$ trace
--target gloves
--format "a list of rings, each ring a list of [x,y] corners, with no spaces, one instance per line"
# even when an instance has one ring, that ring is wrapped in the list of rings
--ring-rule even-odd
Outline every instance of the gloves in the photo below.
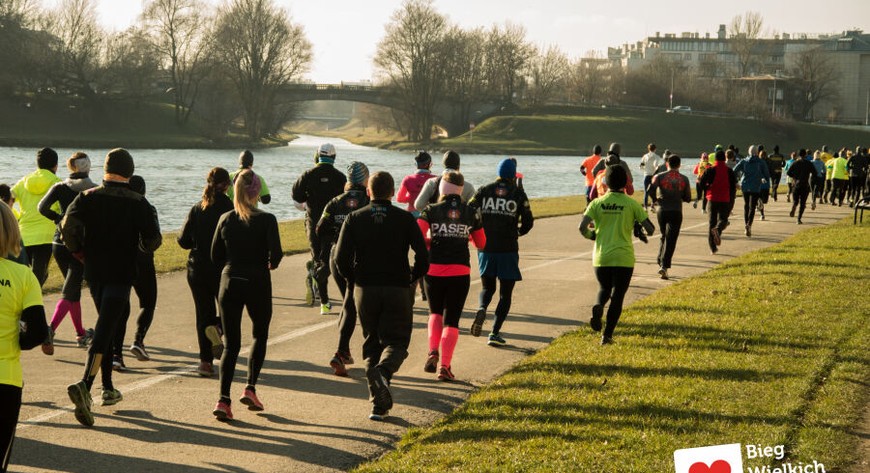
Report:
[[[641,241],[646,244],[648,243],[648,239],[643,230],[642,226],[637,222],[634,223],[633,235],[639,239]]]

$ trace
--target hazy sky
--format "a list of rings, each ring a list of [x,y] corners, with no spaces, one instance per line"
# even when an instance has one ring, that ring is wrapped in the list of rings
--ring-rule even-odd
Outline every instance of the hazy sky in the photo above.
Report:
[[[454,22],[466,27],[485,26],[508,21],[525,25],[530,41],[540,45],[556,44],[571,57],[580,57],[590,50],[606,51],[607,47],[639,41],[658,32],[665,33],[698,32],[715,34],[719,24],[727,24],[735,15],[755,10],[763,16],[766,28],[771,32],[804,33],[838,33],[848,29],[861,29],[870,33],[870,0],[730,0],[726,1],[622,0],[434,0],[435,7]],[[391,15],[401,4],[401,0],[275,0],[289,11],[294,22],[301,23],[314,47],[314,60],[308,78],[318,82],[358,81],[372,77],[371,59]],[[124,29],[134,21],[141,11],[142,0],[98,0],[101,22],[110,29]],[[42,0],[48,6],[56,5],[60,0]],[[220,0],[205,0],[216,6]]]

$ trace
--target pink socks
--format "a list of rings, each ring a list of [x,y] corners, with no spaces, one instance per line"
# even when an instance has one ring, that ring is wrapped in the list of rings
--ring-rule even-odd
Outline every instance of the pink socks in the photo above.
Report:
[[[428,323],[429,347],[429,352],[436,351],[439,349],[439,345],[442,337],[443,316],[438,314],[431,314]]]
[[[76,302],[70,302],[70,316],[75,329],[77,335],[80,336],[84,335],[85,331],[82,322],[82,316],[81,305],[80,300]]]
[[[69,312],[77,335],[82,336],[84,333],[82,322],[81,302],[71,302],[65,299],[60,299],[57,304],[50,323],[51,330],[56,331],[58,327],[65,317]]]
[[[450,367],[453,354],[459,338],[459,329],[455,327],[444,327],[442,332],[441,341],[441,347],[440,358],[442,366]]]

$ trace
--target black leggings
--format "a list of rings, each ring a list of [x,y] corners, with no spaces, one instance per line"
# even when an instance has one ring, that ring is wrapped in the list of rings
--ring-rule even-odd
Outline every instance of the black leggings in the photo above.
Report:
[[[253,387],[256,383],[265,359],[269,328],[272,315],[272,288],[270,274],[266,272],[258,274],[232,275],[226,269],[222,273],[219,296],[220,312],[225,341],[225,347],[220,368],[220,396],[229,400],[231,386],[241,345],[241,326],[242,310],[246,308],[253,325],[253,344],[248,364],[247,385]]]
[[[142,343],[153,321],[157,300],[157,283],[152,254],[147,260],[140,258],[137,267],[137,276],[133,288],[139,300],[140,311],[137,317],[137,328],[134,342]],[[131,307],[128,299],[124,314],[116,331],[114,342],[114,354],[118,356],[122,355],[128,320],[131,313]]]
[[[42,287],[47,279],[49,263],[51,258],[53,244],[49,243],[50,244],[44,244],[25,247],[30,263],[32,271]]]
[[[760,197],[760,193],[756,192],[749,192],[743,191],[744,207],[744,221],[746,225],[751,226],[753,222],[755,214],[756,209],[758,205]]]
[[[849,181],[846,179],[832,179],[832,191],[830,201],[833,204],[835,200],[839,200],[839,205],[842,205],[847,193],[847,188]]]
[[[65,278],[62,290],[62,298],[70,302],[80,302],[83,277],[83,264],[71,254],[67,248],[63,245],[54,244],[52,249],[55,260],[61,272]]]
[[[705,191],[702,189],[700,181],[697,181],[695,186],[696,192],[696,203],[698,200],[702,200],[702,210],[706,212],[707,206],[707,200]]]
[[[612,337],[616,326],[620,317],[625,296],[629,287],[634,268],[628,267],[595,267],[595,274],[600,287],[597,299],[597,304],[603,306],[610,301],[606,316],[606,323],[603,335],[605,337]]]
[[[199,349],[199,358],[201,362],[212,363],[214,359],[212,349],[212,343],[205,334],[205,329],[210,326],[216,326],[221,323],[217,315],[216,304],[220,279],[220,274],[206,270],[199,270],[188,267],[187,279],[195,305],[197,337]]]
[[[22,398],[22,388],[6,384],[0,384],[0,417],[0,454],[2,454],[2,458],[0,458],[0,472],[5,473],[8,466],[19,416]]]
[[[798,212],[798,220],[801,220],[804,213],[806,207],[806,203],[810,190],[808,187],[802,186],[793,188],[793,195],[792,211],[793,213],[797,208]]]
[[[729,202],[710,202],[709,217],[709,228],[711,233],[708,237],[708,242],[711,250],[716,251],[718,248],[713,239],[712,234],[712,229],[716,228],[720,236],[724,230],[729,224],[728,218],[732,208],[732,204]]]
[[[332,245],[331,243],[322,241],[315,231],[316,223],[310,223],[307,218],[305,221],[306,231],[314,264],[313,275],[317,283],[318,296],[322,305],[329,302],[328,289],[328,282],[330,274],[330,267],[329,256]]]
[[[346,354],[350,352],[349,342],[354,332],[357,321],[357,313],[354,298],[354,283],[347,280],[339,274],[333,258],[330,258],[330,265],[333,278],[339,288],[342,298],[342,307],[339,319],[339,336],[338,351]]]
[[[661,268],[667,269],[671,267],[672,259],[680,232],[683,218],[681,210],[671,211],[666,211],[660,210],[657,214],[657,218],[661,235],[660,247],[657,262]]]
[[[492,332],[496,334],[500,333],[501,328],[506,319],[512,303],[512,294],[516,281],[499,279],[499,300],[495,312],[496,317]],[[482,288],[479,294],[479,308],[487,309],[495,293],[496,287],[496,277],[481,275]]]
[[[426,275],[425,280],[427,287],[428,301],[431,314],[438,314],[443,316],[443,326],[448,327],[458,328],[463,309],[470,287],[470,275],[442,277]]]
[[[771,186],[770,191],[775,201],[777,200],[778,192],[778,188],[780,184],[782,175],[781,171],[778,173],[770,173],[770,184]]]
[[[131,286],[123,284],[106,284],[90,281],[89,285],[91,294],[97,309],[98,316],[91,345],[89,349],[83,379],[87,384],[88,390],[92,387],[97,371],[101,371],[103,389],[109,390],[113,389],[112,378],[112,351],[114,336],[125,309],[129,304],[129,299]]]
[[[866,176],[854,176],[850,177],[850,187],[849,201],[854,203],[861,199],[863,195],[864,191],[864,184],[866,180]]]

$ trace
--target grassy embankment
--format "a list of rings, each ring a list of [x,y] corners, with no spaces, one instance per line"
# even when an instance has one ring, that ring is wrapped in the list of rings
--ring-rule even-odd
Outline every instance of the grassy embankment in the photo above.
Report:
[[[585,199],[581,196],[565,196],[534,199],[532,201],[532,209],[536,218],[542,218],[579,213],[585,209]],[[181,270],[186,267],[188,251],[180,248],[176,242],[177,232],[164,233],[163,245],[155,252],[155,267],[159,273]],[[308,244],[302,220],[292,220],[279,223],[279,229],[282,245],[286,255],[308,252]],[[63,280],[60,273],[55,264],[51,262],[49,278],[44,286],[46,292],[56,291],[62,286]]]
[[[870,224],[856,227],[844,220],[836,224],[801,232],[783,243],[730,260],[708,272],[664,288],[625,309],[614,346],[601,347],[589,329],[566,334],[469,398],[466,404],[433,426],[409,430],[395,451],[358,468],[355,472],[535,471],[626,472],[673,472],[673,450],[728,443],[785,445],[788,462],[823,463],[827,471],[843,471],[855,459],[858,436],[854,429],[867,400],[870,375],[870,325],[866,324],[870,306],[864,289],[868,284]],[[778,465],[782,462],[770,458],[749,460],[744,466]]]
[[[833,148],[848,147],[852,149],[857,145],[870,146],[870,132],[800,123],[769,123],[764,121],[735,118],[720,118],[679,114],[668,114],[661,110],[655,111],[565,107],[545,109],[537,113],[522,113],[517,115],[492,117],[477,125],[472,138],[469,133],[456,137],[436,141],[428,147],[435,149],[454,149],[462,153],[508,154],[579,155],[589,154],[596,143],[606,148],[610,142],[617,141],[623,145],[623,154],[627,156],[640,156],[645,152],[647,143],[656,142],[661,152],[668,148],[684,157],[696,157],[702,152],[711,151],[716,143],[733,144],[745,152],[750,143],[763,143],[771,148],[778,143],[783,151],[789,151],[802,147],[820,148],[824,143]],[[400,137],[376,133],[373,127],[362,128],[357,121],[329,132],[355,143],[388,148],[412,150],[422,147],[419,143],[400,142]]]
[[[30,100],[31,107],[26,107],[27,99],[22,98],[12,102],[0,102],[0,146],[53,147],[74,147],[108,149],[115,147],[141,148],[223,148],[283,146],[293,138],[292,134],[252,143],[240,132],[234,131],[222,141],[214,141],[205,137],[200,123],[193,117],[188,125],[182,128],[175,125],[174,109],[171,104],[148,101],[139,102],[106,100],[99,114],[84,110],[81,100],[52,97],[43,97]]]

